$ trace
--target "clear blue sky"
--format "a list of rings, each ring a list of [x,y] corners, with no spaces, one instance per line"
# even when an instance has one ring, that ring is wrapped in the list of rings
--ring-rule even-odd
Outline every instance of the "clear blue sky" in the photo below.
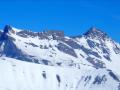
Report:
[[[3,28],[5,24],[10,24],[14,26],[15,27],[25,29],[30,29],[36,31],[41,31],[45,29],[62,30],[64,31],[66,35],[72,36],[76,35],[80,35],[85,32],[91,27],[94,26],[101,29],[109,34],[115,40],[120,42],[120,0],[58,0],[19,0],[21,1],[13,0],[0,0],[0,28]]]

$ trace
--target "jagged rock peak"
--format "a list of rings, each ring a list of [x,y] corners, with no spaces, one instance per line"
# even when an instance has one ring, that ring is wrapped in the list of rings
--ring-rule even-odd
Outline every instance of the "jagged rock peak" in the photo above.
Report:
[[[95,38],[104,40],[109,37],[108,36],[105,32],[104,32],[99,29],[95,28],[96,27],[91,27],[84,35],[86,36],[84,37]]]
[[[63,31],[55,30],[49,30],[42,32],[49,35],[52,35],[57,36],[64,37],[64,32]]]
[[[4,33],[8,33],[11,29],[12,31],[12,29],[11,25],[5,25],[4,29]]]

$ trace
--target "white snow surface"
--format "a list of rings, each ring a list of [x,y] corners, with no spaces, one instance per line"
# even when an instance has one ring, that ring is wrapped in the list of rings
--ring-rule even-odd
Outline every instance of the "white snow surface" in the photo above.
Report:
[[[0,62],[0,90],[108,90],[119,90],[117,89],[118,84],[114,79],[109,76],[106,70],[97,69],[93,69],[91,70],[83,68],[83,69],[70,68],[66,67],[57,67],[49,66],[38,64],[32,63],[16,60],[11,58],[1,57]],[[93,84],[94,80],[96,76],[104,76],[102,75],[106,75],[106,81],[102,82],[102,84]],[[87,76],[91,76],[91,79],[85,81],[85,78],[87,78]],[[57,76],[58,76],[60,80],[59,82]],[[45,76],[44,78],[43,74],[44,72]]]

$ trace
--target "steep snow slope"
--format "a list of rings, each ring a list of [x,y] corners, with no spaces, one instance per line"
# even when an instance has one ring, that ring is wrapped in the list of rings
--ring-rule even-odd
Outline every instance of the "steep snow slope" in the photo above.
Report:
[[[105,69],[90,69],[92,68],[86,69],[84,68],[82,69],[59,67],[48,66],[39,64],[25,62],[23,61],[19,61],[11,58],[1,57],[0,64],[0,90],[108,90],[119,90],[119,81],[118,79],[113,77],[114,76],[110,76],[110,71],[109,71]]]

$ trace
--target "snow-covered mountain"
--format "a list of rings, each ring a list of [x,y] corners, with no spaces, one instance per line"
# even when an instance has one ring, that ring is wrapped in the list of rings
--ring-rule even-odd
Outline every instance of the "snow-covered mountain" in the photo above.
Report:
[[[63,31],[55,31],[53,30],[41,32],[33,32],[29,30],[25,30],[17,29],[8,25],[6,25],[4,29],[0,31],[0,86],[0,90],[108,90],[120,90],[120,70],[119,66],[120,62],[119,57],[120,59],[120,44],[111,39],[106,33],[98,29],[94,28],[90,28],[87,32],[80,36],[76,36],[72,37],[65,36]]]

